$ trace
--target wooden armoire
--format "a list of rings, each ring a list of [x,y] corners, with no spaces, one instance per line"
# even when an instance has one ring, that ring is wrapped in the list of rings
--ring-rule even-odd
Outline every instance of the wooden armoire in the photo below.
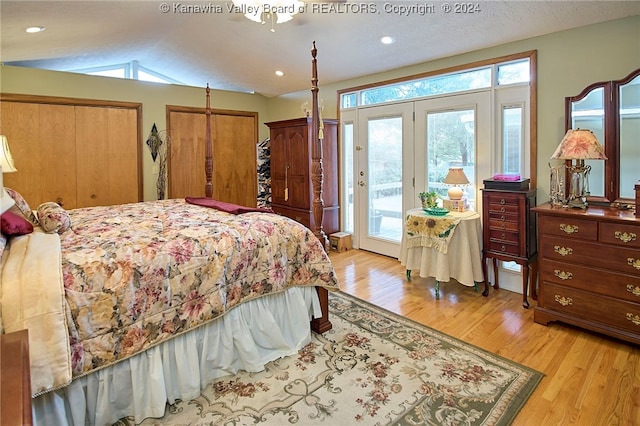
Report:
[[[311,116],[302,118],[266,123],[270,130],[270,157],[272,209],[277,213],[291,218],[314,230],[315,222],[312,210],[313,201],[312,168],[312,139],[311,131],[312,125]],[[323,170],[322,197],[324,208],[322,229],[328,235],[339,231],[338,145],[338,121],[333,119],[323,119],[322,159]]]

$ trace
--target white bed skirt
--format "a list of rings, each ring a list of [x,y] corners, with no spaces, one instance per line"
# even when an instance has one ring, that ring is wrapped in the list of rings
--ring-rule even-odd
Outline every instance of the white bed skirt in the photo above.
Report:
[[[248,302],[228,312],[224,317],[175,338],[128,359],[75,380],[64,388],[44,394],[32,400],[34,425],[111,425],[123,417],[134,416],[137,424],[149,417],[163,417],[166,404],[196,398],[211,380],[219,377],[236,374],[240,370],[255,372],[263,370],[265,364],[275,359],[293,354],[310,342],[310,319],[322,317],[321,308],[315,287],[297,287],[284,292]]]

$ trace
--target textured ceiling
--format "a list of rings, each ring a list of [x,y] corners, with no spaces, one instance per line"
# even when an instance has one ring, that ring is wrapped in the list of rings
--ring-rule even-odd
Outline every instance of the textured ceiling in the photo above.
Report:
[[[246,19],[241,13],[229,12],[230,1],[184,2],[170,1],[21,1],[1,0],[0,5],[1,42],[0,59],[5,64],[37,67],[64,71],[136,61],[142,66],[159,72],[185,84],[202,87],[209,82],[211,88],[259,93],[274,96],[307,89],[310,85],[310,49],[314,40],[317,46],[320,85],[326,84],[567,29],[640,14],[640,1],[480,1],[471,13],[446,12],[455,2],[431,1],[411,1],[308,3],[307,12],[296,15],[292,21],[277,25],[273,33],[266,26]],[[209,13],[185,13],[184,6],[202,5]],[[392,35],[397,41],[392,45],[383,45],[378,41],[382,35]],[[43,33],[27,34],[24,29],[34,25],[47,27]],[[398,6],[416,7],[412,13],[400,14]],[[275,69],[285,71],[285,77],[274,76]],[[170,10],[164,14],[163,5]]]

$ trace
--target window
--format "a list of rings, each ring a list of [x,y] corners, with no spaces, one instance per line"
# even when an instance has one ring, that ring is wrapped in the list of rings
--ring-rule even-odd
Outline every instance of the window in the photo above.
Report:
[[[502,171],[506,173],[521,174],[522,156],[522,150],[524,138],[523,125],[524,116],[522,106],[518,105],[512,106],[502,106],[502,145],[503,149],[502,164]]]
[[[147,68],[139,65],[137,60],[129,63],[119,64],[109,66],[75,70],[73,72],[86,74],[126,79],[130,79],[169,84],[181,84],[180,82],[164,75]]]

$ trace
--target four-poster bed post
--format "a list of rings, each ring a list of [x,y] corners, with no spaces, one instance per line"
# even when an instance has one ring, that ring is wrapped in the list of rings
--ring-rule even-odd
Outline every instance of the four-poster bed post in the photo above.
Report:
[[[311,177],[314,196],[312,207],[315,225],[311,230],[321,243],[327,252],[329,248],[329,241],[323,229],[324,203],[322,197],[323,174],[324,174],[322,159],[322,126],[318,101],[317,53],[314,40],[312,51],[312,85],[311,89],[312,95],[312,139],[311,143],[312,149],[312,166]],[[213,186],[212,182],[213,168],[210,118],[211,114],[210,101],[210,89],[207,83],[206,92],[206,100],[205,171],[206,176],[205,195],[209,198],[213,198]],[[316,287],[323,313],[321,318],[314,318],[311,322],[311,329],[317,333],[323,333],[333,328],[328,316],[328,292],[326,288]]]
[[[206,178],[205,191],[205,196],[209,198],[213,198],[213,187],[212,180],[213,170],[212,147],[211,134],[210,119],[211,115],[210,100],[210,89],[207,83],[206,90],[206,109],[205,113],[206,117],[205,149],[205,174]]]
[[[329,242],[323,228],[324,203],[322,199],[323,168],[322,159],[322,139],[320,135],[321,126],[318,102],[318,95],[317,58],[316,60],[317,51],[314,40],[311,52],[312,56],[312,88],[311,86],[312,97],[312,174],[311,178],[314,195],[312,210],[315,221],[315,227],[312,231],[320,241],[327,251],[329,247]],[[318,294],[322,308],[322,317],[311,320],[311,327],[314,332],[322,333],[331,329],[332,325],[328,317],[328,291],[324,288],[317,287]]]

